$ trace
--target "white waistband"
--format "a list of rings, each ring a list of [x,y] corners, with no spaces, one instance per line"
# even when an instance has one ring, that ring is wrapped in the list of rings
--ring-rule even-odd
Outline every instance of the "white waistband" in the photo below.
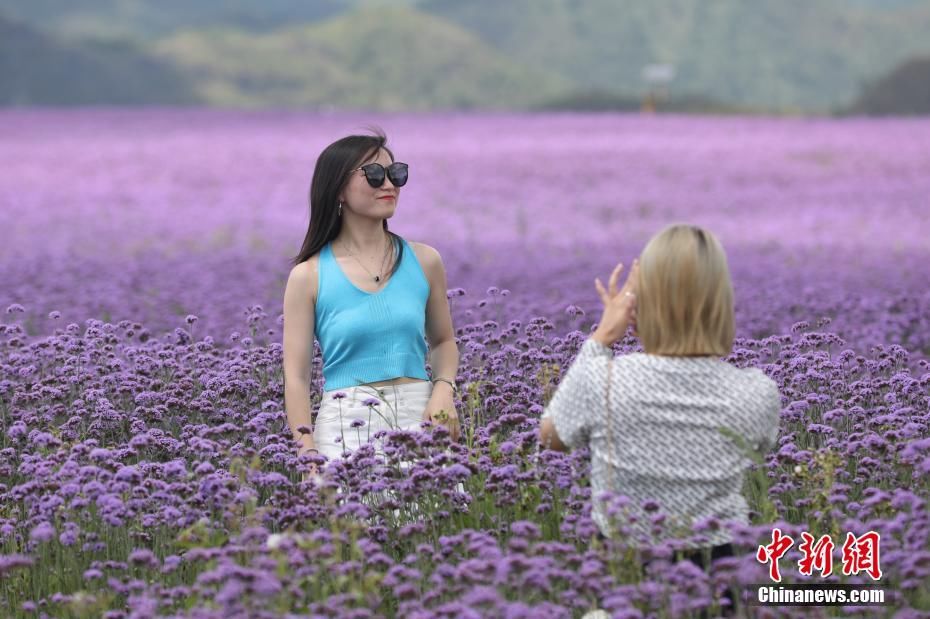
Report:
[[[386,394],[390,393],[407,392],[415,392],[428,390],[432,388],[432,383],[428,381],[417,381],[415,382],[398,384],[394,385],[385,385],[376,387],[365,385],[354,386],[338,389],[328,390],[323,392],[323,397],[331,397],[337,393],[344,393],[347,397],[358,393],[362,393],[374,396],[378,392]]]

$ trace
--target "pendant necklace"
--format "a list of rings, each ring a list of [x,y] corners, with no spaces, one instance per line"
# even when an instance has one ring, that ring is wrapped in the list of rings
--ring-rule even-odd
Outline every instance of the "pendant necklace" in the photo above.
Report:
[[[343,240],[342,244],[345,251],[358,262],[361,267],[372,277],[375,283],[380,283],[382,279],[383,275],[384,260],[388,252],[388,247],[386,246],[379,273],[376,275],[371,272],[358,258],[354,253],[350,251]]]

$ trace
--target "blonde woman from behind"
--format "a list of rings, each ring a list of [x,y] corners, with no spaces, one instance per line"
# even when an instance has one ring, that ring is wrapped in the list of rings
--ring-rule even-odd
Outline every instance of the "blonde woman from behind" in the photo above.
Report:
[[[630,497],[630,526],[637,545],[650,546],[678,531],[688,531],[696,521],[749,522],[748,505],[741,493],[744,472],[749,463],[739,441],[760,449],[771,449],[777,437],[781,398],[775,382],[757,368],[736,368],[720,359],[731,352],[735,329],[732,286],[725,252],[713,233],[692,225],[672,225],[653,237],[633,265],[623,287],[617,288],[622,265],[617,265],[606,288],[596,279],[596,289],[605,307],[601,321],[565,374],[541,418],[540,439],[543,446],[561,451],[586,446],[590,448],[592,497],[608,492]],[[729,532],[722,526],[706,533],[704,540],[682,539],[685,557],[704,568],[707,560],[733,554]],[[624,335],[629,325],[634,327],[645,352],[614,356],[610,347]],[[594,500],[592,516],[604,537],[615,535],[602,501]],[[654,536],[650,517],[657,508],[666,514],[665,536]]]

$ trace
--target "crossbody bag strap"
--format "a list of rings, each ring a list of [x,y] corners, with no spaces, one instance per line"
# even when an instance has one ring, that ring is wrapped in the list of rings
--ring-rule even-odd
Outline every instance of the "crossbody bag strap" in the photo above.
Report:
[[[606,420],[605,427],[606,427],[608,450],[609,448],[608,458],[606,458],[607,465],[611,470],[611,475],[613,482],[612,487],[616,492],[616,467],[613,466],[612,461],[615,453],[613,440],[614,436],[612,420],[612,416],[610,408],[610,400],[612,376],[612,370],[614,358],[612,352],[608,361],[607,368],[604,411]]]

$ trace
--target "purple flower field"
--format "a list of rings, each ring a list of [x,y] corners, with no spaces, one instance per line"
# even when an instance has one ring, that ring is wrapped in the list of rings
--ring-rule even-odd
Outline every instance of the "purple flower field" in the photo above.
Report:
[[[0,617],[575,617],[599,607],[618,617],[678,617],[718,611],[721,591],[768,581],[768,568],[754,558],[776,524],[791,536],[879,532],[886,607],[754,609],[759,616],[929,616],[930,597],[930,120],[702,118],[592,114],[380,116],[118,109],[0,113]],[[600,313],[593,280],[633,257],[659,228],[681,220],[714,230],[728,251],[736,294],[738,337],[730,362],[760,367],[779,383],[784,402],[779,445],[746,478],[753,525],[734,529],[740,556],[720,562],[710,574],[672,557],[673,541],[658,545],[645,572],[625,536],[606,543],[595,540],[585,455],[537,451],[538,415]],[[283,284],[308,224],[307,193],[315,157],[326,144],[374,123],[384,128],[397,158],[412,169],[390,229],[442,253],[462,359],[459,377],[463,439],[454,445],[443,432],[386,434],[383,458],[369,448],[326,466],[324,484],[303,480],[284,416],[280,337]],[[785,582],[821,581],[799,575],[797,544],[780,562]],[[874,584],[868,575],[842,576],[838,550],[830,582]],[[637,348],[630,337],[617,345],[617,353]],[[699,533],[727,523],[701,522]],[[623,496],[615,499],[622,530]]]

